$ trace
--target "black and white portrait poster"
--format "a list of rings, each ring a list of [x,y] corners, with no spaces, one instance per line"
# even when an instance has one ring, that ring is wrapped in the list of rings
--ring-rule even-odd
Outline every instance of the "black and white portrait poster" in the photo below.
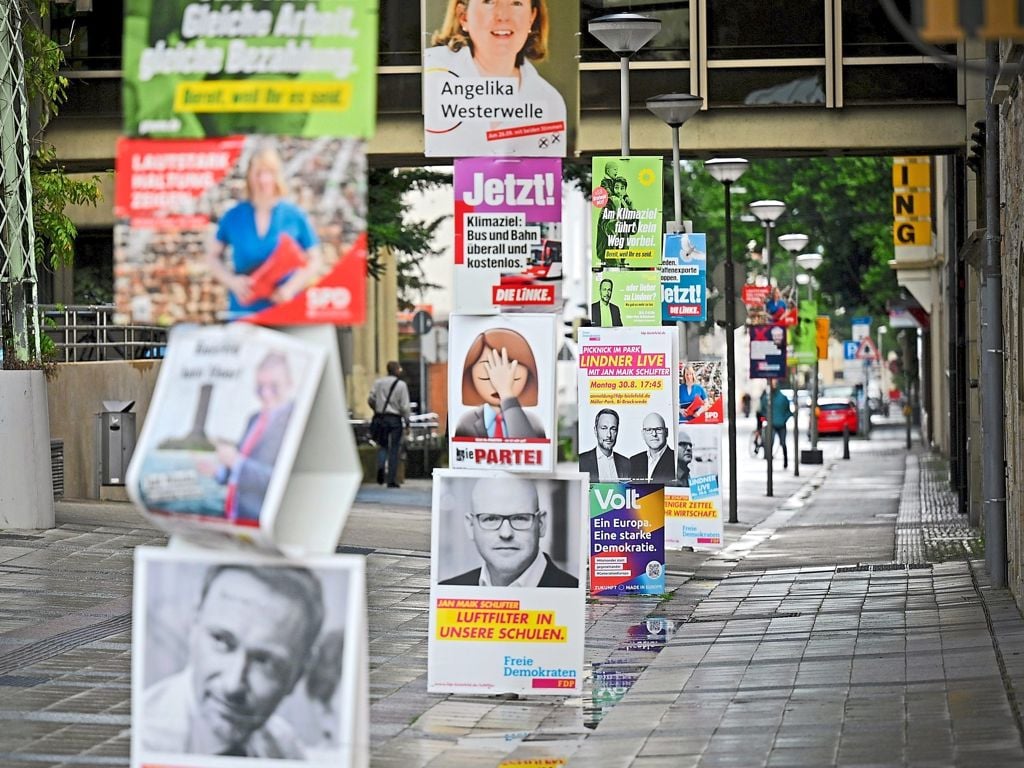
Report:
[[[321,556],[294,560],[237,552],[199,549],[180,543],[172,548],[138,548],[135,563],[132,675],[132,768],[241,768],[245,766],[318,767],[367,765],[368,757],[365,576],[363,559],[349,556]]]
[[[539,476],[492,471],[435,470],[433,490],[430,625],[428,648],[428,688],[431,692],[551,694],[572,694],[581,691],[584,631],[586,519],[586,476],[578,473]]]

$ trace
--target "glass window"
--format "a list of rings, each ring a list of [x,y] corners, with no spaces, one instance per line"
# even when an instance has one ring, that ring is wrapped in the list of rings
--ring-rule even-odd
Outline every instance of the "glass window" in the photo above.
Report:
[[[121,66],[123,23],[123,0],[103,0],[95,5],[101,10],[78,11],[74,3],[50,4],[50,37],[63,48],[67,68],[73,70],[119,70]]]
[[[844,57],[895,56],[920,55],[920,51],[903,37],[901,33],[893,26],[878,0],[844,0],[842,7],[842,51]],[[894,4],[905,20],[911,20],[911,0],[894,0]],[[937,46],[942,50],[955,55],[956,45]]]
[[[951,68],[929,64],[915,65],[844,66],[843,71],[843,104],[849,105],[885,104],[895,102],[933,103],[957,103],[956,71]]]
[[[421,109],[422,89],[420,76],[417,72],[413,74],[382,74],[377,77],[378,87],[377,97],[379,113],[402,114],[420,113]]]
[[[715,60],[797,58],[823,58],[825,54],[825,33],[824,0],[708,0],[708,59]]]
[[[640,61],[690,60],[690,40],[689,17],[690,0],[648,0],[644,2],[629,2],[622,0],[581,0],[581,60],[585,62],[609,62],[618,60],[608,49],[588,32],[589,20],[608,14],[630,12],[661,20],[662,24],[660,31],[633,59]],[[567,0],[548,0],[562,2]]]
[[[580,71],[580,87],[581,109],[609,109],[620,110],[620,75],[617,69],[609,71]],[[630,74],[630,103],[632,108],[641,109],[645,107],[647,99],[666,92],[666,75],[671,76],[671,82],[683,83],[679,90],[689,91],[690,76],[688,69],[672,70],[668,73],[664,70],[653,70],[631,69]]]
[[[381,2],[379,10],[379,31],[378,60],[380,66],[417,66],[421,64],[421,36],[419,7],[407,1],[403,2]]]
[[[712,106],[744,106],[748,107],[795,106],[823,106],[825,102],[825,72],[823,67],[774,67],[770,68],[712,69],[708,71],[709,98]]]

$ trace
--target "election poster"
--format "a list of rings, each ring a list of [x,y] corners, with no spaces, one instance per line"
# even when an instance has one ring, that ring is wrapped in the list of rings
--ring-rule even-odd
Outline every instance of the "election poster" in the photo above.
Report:
[[[257,134],[321,137],[325,136],[369,138],[374,132],[376,116],[377,0],[306,0],[302,2],[233,2],[216,4],[186,0],[126,0],[124,10],[123,65],[123,106],[126,135],[160,138],[197,138]]]
[[[723,366],[721,359],[688,361],[679,360],[679,387],[678,391],[679,425],[724,423]]]
[[[724,529],[721,497],[698,500],[691,497],[690,488],[676,487],[665,487],[665,549],[675,550],[690,548],[697,550],[718,550],[724,546]]]
[[[497,468],[525,472],[554,471],[557,425],[555,418],[555,337],[558,318],[552,314],[509,314],[485,316],[452,315],[449,322],[448,406],[449,422],[449,467],[463,469]]]
[[[678,469],[675,451],[676,414],[674,365],[677,334],[673,328],[580,328],[578,349],[579,470],[588,474],[592,482],[630,480],[662,483],[674,481]]]
[[[518,159],[467,158],[455,160],[454,167],[455,213],[454,280],[454,307],[456,312],[483,313],[518,310],[555,313],[562,308],[561,160],[556,158]]]
[[[806,364],[811,366],[817,358],[817,301],[813,299],[803,299],[798,305],[798,323],[790,330],[790,351],[787,362],[791,366]]]
[[[592,193],[592,218],[591,229],[593,248],[592,269],[602,269],[609,267],[654,268],[662,266],[662,171],[663,161],[661,157],[601,157],[593,158],[592,171],[595,184]]]
[[[329,768],[361,768],[369,764],[367,616],[364,557],[333,555],[287,558],[234,550],[179,545],[172,547],[140,547],[135,550],[132,623],[131,768],[242,768],[256,764]],[[231,689],[223,687],[230,675]]]
[[[741,290],[741,299],[746,307],[748,325],[760,325],[769,323],[770,319],[765,308],[765,304],[771,296],[772,289],[767,285],[745,284]]]
[[[593,274],[592,293],[594,299],[590,307],[591,324],[596,327],[642,326],[661,326],[661,287],[659,271],[655,270],[628,271],[624,270],[607,270]]]
[[[530,475],[487,471],[435,470],[433,487],[430,607],[428,645],[428,691],[437,693],[490,694],[506,693],[567,695],[581,693],[584,652],[584,623],[586,556],[586,477],[578,474]]]
[[[325,363],[325,353],[316,346],[283,334],[254,326],[236,325],[221,327],[184,327],[172,333],[148,415],[126,476],[126,488],[135,504],[158,525],[174,533],[244,537],[272,548],[272,531]]]
[[[590,591],[592,595],[657,595],[665,592],[664,526],[664,485],[651,484],[615,483],[599,482],[590,484]]]
[[[662,299],[662,320],[669,322],[679,321],[702,322],[706,320],[707,300],[707,256],[706,235],[702,233],[678,233],[664,235],[664,255],[661,267]]]
[[[786,367],[787,339],[786,327],[779,325],[757,325],[749,326],[750,372],[750,378],[778,378],[784,375]]]
[[[238,136],[226,138],[191,140],[122,139],[118,144],[116,165],[114,255],[115,322],[123,324],[165,325],[236,320],[271,325],[321,324],[354,325],[365,320],[367,243],[365,147],[361,140]]]
[[[509,10],[496,10],[488,4],[458,3],[453,0],[422,0],[422,22],[426,43],[423,53],[424,154],[428,157],[469,157],[492,156],[563,157],[574,155],[579,106],[578,41],[580,4],[540,0],[529,3],[509,3]]]

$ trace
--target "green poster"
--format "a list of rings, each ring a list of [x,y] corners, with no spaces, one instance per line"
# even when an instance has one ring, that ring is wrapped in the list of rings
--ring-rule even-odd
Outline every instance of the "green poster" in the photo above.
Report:
[[[791,366],[806,364],[813,364],[817,358],[817,300],[802,299],[798,307],[798,323],[790,329],[791,348],[787,364]]]
[[[594,185],[592,196],[592,267],[599,270],[608,267],[658,267],[661,262],[662,236],[662,157],[594,157],[592,167]]]
[[[242,134],[269,134],[308,137],[371,137],[375,127],[377,14],[377,0],[306,0],[302,3],[279,0],[230,0],[216,4],[191,0],[126,0],[123,49],[125,133],[131,136],[174,138],[218,137]]]
[[[591,325],[598,327],[641,326],[661,326],[661,302],[662,298],[660,270],[630,271],[614,271],[610,270],[593,274],[593,301],[590,309]]]

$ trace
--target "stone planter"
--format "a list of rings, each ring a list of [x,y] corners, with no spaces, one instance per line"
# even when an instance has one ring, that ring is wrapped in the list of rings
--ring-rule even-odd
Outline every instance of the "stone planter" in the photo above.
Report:
[[[42,371],[16,371],[0,370],[0,472],[0,529],[41,529],[54,527],[54,509],[46,380]]]

